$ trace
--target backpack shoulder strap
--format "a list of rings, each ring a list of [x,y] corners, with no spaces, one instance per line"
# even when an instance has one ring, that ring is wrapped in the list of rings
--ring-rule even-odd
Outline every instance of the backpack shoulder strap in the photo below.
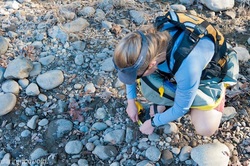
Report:
[[[178,30],[171,39],[168,45],[166,52],[166,60],[168,67],[171,72],[172,77],[174,77],[173,71],[171,70],[170,65],[170,59],[172,51],[173,48],[176,41],[180,35],[183,31],[179,30]]]
[[[221,59],[225,60],[224,56],[226,51],[226,43],[223,35],[208,22],[202,18],[192,15],[185,13],[179,13],[172,11],[170,11],[165,14],[167,15],[157,17],[155,21],[154,26],[159,30],[161,30],[166,22],[173,23],[174,27],[165,30],[171,30],[173,29],[178,31],[177,35],[173,36],[172,41],[169,45],[170,48],[167,49],[167,58],[166,58],[168,66],[169,66],[170,57],[172,50],[173,45],[180,34],[180,32],[184,32],[184,36],[179,46],[175,52],[174,55],[175,62],[172,71],[173,76],[177,72],[183,61],[189,54],[193,49],[201,38],[205,36],[210,38],[215,44],[214,57],[213,55],[212,61],[216,63],[221,67],[226,63],[223,60],[221,64]]]
[[[193,42],[190,38],[188,33],[184,33],[183,39],[182,40],[179,46],[175,52],[174,55],[175,62],[172,70],[172,74],[175,75],[176,71],[177,72],[183,61],[190,53],[196,45],[198,42],[199,41]]]
[[[193,19],[182,13],[178,13],[174,12],[170,11],[172,12],[169,12],[164,16],[169,18],[169,22],[173,24],[177,27],[178,31],[181,29],[184,34],[183,38],[180,44],[174,54],[174,56],[175,62],[172,70],[172,74],[175,75],[182,63],[185,58],[186,58],[196,45],[200,39],[207,32],[206,28],[208,24],[209,23],[204,20],[200,19],[195,20],[196,22],[201,24],[201,26],[197,26],[196,23],[192,23],[195,22],[190,20]],[[167,55],[167,60],[169,64],[170,56],[170,55]]]

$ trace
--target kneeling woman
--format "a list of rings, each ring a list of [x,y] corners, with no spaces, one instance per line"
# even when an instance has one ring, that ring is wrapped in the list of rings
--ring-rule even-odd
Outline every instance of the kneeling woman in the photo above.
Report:
[[[219,81],[215,78],[204,80],[201,79],[204,70],[214,56],[215,44],[210,38],[206,37],[201,38],[189,54],[182,62],[175,74],[172,73],[176,61],[175,53],[186,33],[182,31],[173,43],[173,38],[177,30],[168,31],[163,28],[169,25],[165,24],[160,31],[152,26],[127,34],[118,44],[115,50],[113,59],[115,67],[118,72],[118,76],[121,81],[126,84],[127,104],[126,112],[133,122],[138,121],[138,112],[135,101],[137,96],[136,87],[138,78],[140,81],[142,93],[147,100],[158,105],[150,106],[150,114],[152,118],[145,121],[140,127],[140,131],[145,134],[151,134],[154,130],[154,128],[166,124],[179,118],[191,111],[191,119],[197,133],[206,136],[211,136],[218,129],[221,119],[225,101],[225,90],[228,85],[234,85],[237,81],[237,75],[239,70],[237,56],[233,51],[228,54],[227,61],[227,68],[226,73],[223,78]],[[172,98],[172,101],[156,91],[160,88],[163,88],[163,93]],[[157,89],[153,88],[149,84],[154,84]],[[168,77],[172,74],[171,78]]]

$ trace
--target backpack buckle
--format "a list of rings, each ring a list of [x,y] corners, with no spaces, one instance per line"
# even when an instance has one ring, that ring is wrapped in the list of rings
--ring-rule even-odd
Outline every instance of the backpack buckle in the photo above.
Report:
[[[159,30],[165,22],[169,21],[169,19],[165,16],[159,16],[157,17],[156,18],[154,24],[153,22],[154,27],[158,29]]]
[[[194,33],[190,33],[189,38],[193,43],[194,43],[198,42],[199,38],[199,36],[198,35]]]
[[[204,34],[207,32],[206,28],[200,24],[198,25],[196,25],[194,29],[194,33],[196,33],[199,37],[199,35]]]
[[[190,33],[190,40],[195,43],[196,42],[201,38],[201,35],[205,35],[207,31],[205,27],[201,25],[197,25],[194,27],[194,31]]]

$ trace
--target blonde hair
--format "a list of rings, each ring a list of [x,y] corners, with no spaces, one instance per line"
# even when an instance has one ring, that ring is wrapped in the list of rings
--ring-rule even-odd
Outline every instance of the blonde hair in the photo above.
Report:
[[[116,65],[120,68],[130,67],[130,66],[134,65],[139,56],[142,44],[141,42],[142,40],[140,34],[137,32],[132,32],[125,36],[118,44],[115,49],[114,54],[114,61]],[[151,25],[147,26],[140,29],[145,35],[146,39],[148,43],[148,49],[145,62],[139,69],[138,72],[141,72],[145,70],[148,66],[150,62],[159,56],[159,54],[163,52],[167,48],[170,38],[170,34],[166,31],[161,31],[163,32],[158,31]],[[165,53],[164,56],[166,56]]]

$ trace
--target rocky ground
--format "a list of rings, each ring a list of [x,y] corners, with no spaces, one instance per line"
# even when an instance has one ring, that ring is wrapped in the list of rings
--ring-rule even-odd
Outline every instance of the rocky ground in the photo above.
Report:
[[[227,4],[218,7],[223,11],[195,1],[177,1],[141,0],[107,0],[93,1],[67,0],[63,1],[29,0],[7,1],[0,1],[0,95],[0,165],[70,165],[74,166],[91,165],[110,165],[114,166],[127,165],[193,165],[209,163],[215,160],[221,160],[222,164],[250,166],[250,96],[249,92],[250,66],[249,57],[250,33],[250,20],[249,1],[236,1],[233,7]],[[112,63],[112,56],[116,43],[127,33],[136,29],[141,25],[152,22],[155,17],[170,9],[189,12],[206,18],[225,34],[228,42],[239,52],[240,66],[240,74],[237,85],[227,90],[226,107],[221,124],[217,133],[211,137],[202,137],[195,134],[188,115],[155,131],[151,136],[140,134],[137,124],[133,124],[125,113],[126,103],[124,86],[118,79]],[[139,100],[144,104],[145,100],[139,96]]]

